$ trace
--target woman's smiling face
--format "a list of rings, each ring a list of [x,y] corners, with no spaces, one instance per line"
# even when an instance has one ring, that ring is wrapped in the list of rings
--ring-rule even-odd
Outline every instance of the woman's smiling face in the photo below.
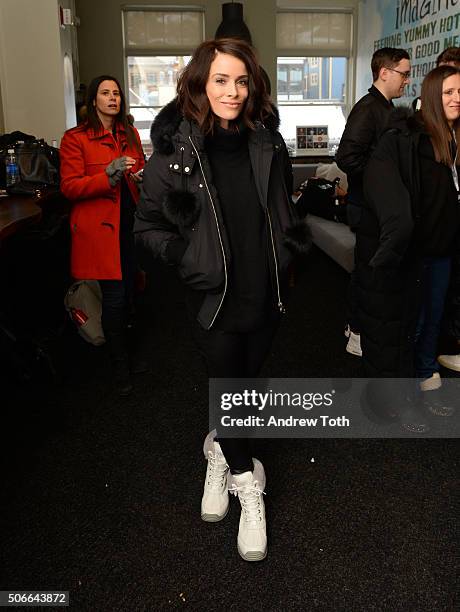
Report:
[[[217,52],[215,58],[211,64],[206,87],[206,93],[213,113],[220,119],[220,123],[223,128],[227,130],[229,121],[235,120],[241,112],[248,96],[248,73],[244,63],[239,59],[231,55]]]
[[[449,76],[445,79],[444,79],[442,87],[442,101],[445,115],[448,122],[451,126],[460,116],[460,73]]]

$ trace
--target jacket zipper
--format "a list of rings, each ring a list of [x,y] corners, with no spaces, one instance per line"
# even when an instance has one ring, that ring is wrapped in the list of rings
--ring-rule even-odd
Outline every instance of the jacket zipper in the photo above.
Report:
[[[221,300],[213,317],[207,329],[210,330],[221,308],[226,294],[228,281],[227,276],[227,263],[218,220],[216,210],[208,185],[205,174],[203,170],[201,159],[198,152],[196,147],[190,135],[189,138],[190,141],[194,150],[200,166],[201,171],[208,195],[210,199],[215,220],[218,234],[219,241],[222,253],[224,266],[224,287],[223,294]]]
[[[273,252],[275,267],[275,272],[277,292],[278,302],[278,308],[281,314],[284,314],[286,311],[284,306],[281,300],[280,290],[278,269],[278,265],[275,247],[272,229],[272,225],[271,220],[270,213],[267,206],[266,212],[267,210],[267,216],[269,224],[270,235]]]

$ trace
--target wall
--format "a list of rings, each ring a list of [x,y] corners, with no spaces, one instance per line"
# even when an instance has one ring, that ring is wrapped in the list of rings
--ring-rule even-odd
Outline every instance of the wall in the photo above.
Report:
[[[124,81],[124,66],[121,7],[131,4],[125,0],[76,0],[76,10],[81,23],[78,29],[78,37],[80,72],[82,82],[88,84],[91,79],[99,74],[108,73]],[[245,21],[252,35],[253,43],[258,50],[260,61],[274,83],[276,78],[276,71],[274,61],[275,20],[276,0],[247,0],[243,2]],[[214,0],[202,0],[198,2],[179,2],[180,6],[202,6],[205,11],[205,38],[212,38],[222,18],[221,2]],[[132,5],[161,6],[170,6],[176,3],[165,0],[133,0]]]
[[[460,46],[460,0],[448,0],[428,2],[412,2],[405,0],[398,2],[391,0],[361,0],[359,4],[359,19],[357,65],[357,86],[356,93],[357,99],[365,94],[372,81],[370,69],[370,58],[376,49],[386,46],[404,48],[410,53],[412,66],[412,77],[410,85],[406,89],[406,96],[400,99],[400,103],[408,104],[420,94],[421,83],[426,73],[434,67],[437,56],[448,46]]]
[[[110,73],[125,82],[121,8],[130,4],[137,6],[170,6],[176,4],[170,0],[133,0],[131,4],[125,0],[76,0],[76,10],[81,23],[78,29],[78,39],[80,70],[80,79],[87,84],[97,74]],[[351,60],[349,64],[349,99],[353,101],[356,88],[355,77],[355,59],[357,52],[357,35],[359,21],[358,0],[283,0],[242,0],[245,21],[251,33],[254,44],[258,51],[260,61],[269,75],[274,91],[276,83],[276,8],[303,9],[307,8],[328,10],[348,8],[352,11],[354,18],[354,31]],[[203,6],[205,13],[205,37],[212,38],[221,20],[221,2],[216,0],[203,0],[196,2],[185,1],[180,2],[180,6],[195,5]],[[370,54],[364,59],[369,62]]]
[[[72,55],[73,51],[70,29],[62,30],[59,25],[58,0],[0,0],[0,79],[3,107],[3,127],[6,132],[17,130],[32,134],[49,142],[53,139],[59,140],[72,118],[72,108],[66,111],[64,81],[63,56],[66,51]],[[61,5],[68,8],[73,7],[73,0],[60,0]]]
[[[4,118],[3,103],[1,89],[1,80],[0,83],[0,134],[2,134],[5,132],[4,127]],[[1,55],[0,57],[0,66],[1,64]]]

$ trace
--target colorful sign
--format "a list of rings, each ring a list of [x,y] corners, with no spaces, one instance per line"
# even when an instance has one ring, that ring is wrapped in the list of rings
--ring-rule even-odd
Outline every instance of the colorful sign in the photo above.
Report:
[[[406,88],[404,97],[399,100],[404,104],[410,104],[414,98],[420,95],[421,82],[426,74],[435,66],[436,58],[447,47],[460,46],[460,0],[361,0],[359,7],[359,27],[357,61],[357,82],[356,101],[364,95],[372,82],[370,63],[371,55],[378,49],[384,47],[405,48],[410,55],[412,69],[411,81]]]

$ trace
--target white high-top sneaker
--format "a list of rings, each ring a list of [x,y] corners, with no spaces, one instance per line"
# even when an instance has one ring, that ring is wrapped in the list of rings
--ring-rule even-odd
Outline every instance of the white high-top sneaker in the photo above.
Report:
[[[346,351],[351,354],[362,357],[362,352],[360,339],[360,335],[350,330],[349,329],[348,341],[346,347]]]
[[[254,471],[229,476],[229,491],[238,496],[241,506],[241,512],[237,542],[239,555],[246,561],[261,561],[267,556],[267,544],[265,510],[263,495],[266,482],[264,468],[260,461],[253,458]]]
[[[433,372],[432,376],[420,382],[420,390],[424,392],[433,391],[439,389],[442,385],[442,381],[439,372]]]
[[[460,353],[455,355],[440,355],[438,358],[438,362],[444,367],[455,371],[460,372]]]
[[[206,458],[208,462],[203,495],[201,503],[201,517],[204,521],[211,522],[217,522],[223,519],[227,514],[229,505],[228,486],[227,480],[229,469],[219,443],[214,440],[215,431],[209,433],[205,440],[203,450]]]

